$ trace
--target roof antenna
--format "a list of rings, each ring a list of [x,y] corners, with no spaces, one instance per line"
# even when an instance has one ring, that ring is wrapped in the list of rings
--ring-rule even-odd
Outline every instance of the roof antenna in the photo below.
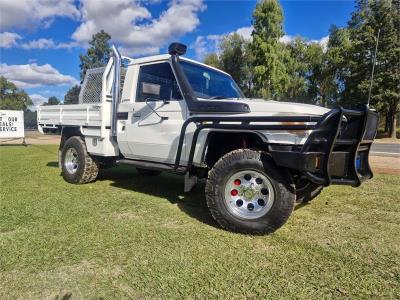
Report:
[[[378,30],[376,42],[375,49],[374,57],[373,62],[371,77],[370,81],[369,92],[367,105],[368,109],[369,107],[371,96],[372,86],[374,78],[374,73],[376,61],[377,57],[378,47],[380,32],[380,27]]]

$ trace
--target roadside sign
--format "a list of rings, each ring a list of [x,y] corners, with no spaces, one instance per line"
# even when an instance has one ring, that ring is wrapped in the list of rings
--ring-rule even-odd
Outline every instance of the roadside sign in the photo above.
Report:
[[[0,139],[9,138],[25,138],[24,127],[24,115],[23,111],[7,110],[0,110]]]

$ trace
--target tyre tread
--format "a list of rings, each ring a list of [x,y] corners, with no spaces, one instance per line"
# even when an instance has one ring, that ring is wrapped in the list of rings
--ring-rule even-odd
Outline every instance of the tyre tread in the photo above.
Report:
[[[246,149],[239,149],[228,153],[222,157],[220,159],[209,172],[205,192],[208,207],[213,217],[222,228],[236,232],[248,234],[268,234],[274,232],[286,222],[293,210],[295,197],[291,183],[285,180],[285,176],[280,176],[280,181],[278,184],[281,191],[287,199],[287,201],[282,201],[280,209],[281,215],[277,222],[269,222],[263,223],[263,227],[252,227],[242,226],[236,222],[227,217],[218,209],[216,193],[219,187],[218,180],[223,174],[225,169],[230,167],[235,162],[242,160],[254,160],[261,161],[270,167],[275,169],[271,159],[265,152]]]
[[[85,142],[81,137],[77,136],[73,136],[68,139],[64,146],[67,147],[75,142],[77,142],[83,151],[84,155],[84,159],[83,170],[82,174],[78,178],[77,176],[72,180],[64,175],[64,177],[67,181],[72,183],[79,184],[84,184],[89,183],[95,181],[98,175],[99,169],[99,163],[92,157],[90,155],[87,151],[86,147]]]

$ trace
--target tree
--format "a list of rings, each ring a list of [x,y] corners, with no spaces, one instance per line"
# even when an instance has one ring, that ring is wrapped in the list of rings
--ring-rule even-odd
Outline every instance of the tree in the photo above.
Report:
[[[224,36],[218,46],[219,48],[219,55],[215,53],[212,53],[207,56],[204,61],[207,64],[220,69],[230,74],[235,81],[247,96],[251,96],[252,88],[252,78],[253,78],[251,62],[251,57],[248,46],[249,42],[239,34],[235,33]]]
[[[325,55],[324,65],[324,69],[322,73],[322,77],[325,78],[325,86],[328,93],[326,94],[327,102],[334,106],[340,105],[344,105],[343,98],[343,93],[346,83],[346,79],[350,71],[347,57],[351,47],[351,43],[349,31],[347,28],[339,28],[332,24],[330,31],[329,40],[327,46],[327,51]]]
[[[289,76],[289,81],[286,89],[283,93],[283,97],[288,100],[299,102],[313,102],[309,99],[308,90],[308,82],[307,78],[310,74],[310,67],[308,62],[307,51],[308,46],[306,40],[299,37],[297,37],[290,43],[285,47],[289,53],[289,57],[288,61],[286,65],[286,70]]]
[[[103,30],[101,31],[93,35],[91,40],[89,43],[90,46],[87,51],[87,55],[80,55],[80,70],[81,68],[80,76],[81,82],[83,82],[87,69],[101,67],[106,65],[112,53],[109,43],[111,36]]]
[[[16,87],[16,85],[2,76],[0,76],[0,109],[7,110],[26,110],[31,104],[32,106],[32,101],[25,91]]]
[[[335,60],[334,50],[338,50],[332,47],[331,41],[328,41],[328,49],[326,50],[318,43],[311,43],[307,46],[305,59],[308,65],[308,71],[305,75],[308,82],[308,95],[312,102],[327,107],[338,106],[339,92],[338,77],[335,72],[335,68],[337,64]],[[346,48],[342,45],[341,52]]]
[[[321,105],[325,107],[330,107],[336,105],[337,91],[337,85],[335,82],[335,76],[329,63],[329,53],[318,43],[314,42],[310,42],[300,37],[299,36],[285,46],[289,52],[289,58],[286,64],[287,71],[289,78],[287,89],[283,92],[283,98],[293,101],[306,103],[317,104]]]
[[[79,85],[75,85],[69,89],[64,97],[64,104],[78,104],[79,102],[79,95],[81,88]]]
[[[251,49],[251,43],[247,42],[245,46],[244,57],[245,58],[243,58],[245,62],[243,71],[244,75],[245,82],[243,84],[242,82],[242,87],[244,94],[248,97],[253,97],[259,94],[256,89],[255,86],[254,79],[255,81],[254,74],[254,64],[255,58],[253,53]]]
[[[27,109],[24,114],[24,127],[27,128],[37,128],[37,111],[32,111],[29,109]]]
[[[221,66],[218,55],[215,53],[211,53],[207,55],[206,55],[204,59],[204,63],[210,66],[217,68],[221,68]]]
[[[240,34],[234,33],[224,37],[221,42],[219,46],[221,52],[219,57],[221,68],[232,76],[233,79],[238,83],[240,87],[243,87],[243,83],[245,82],[246,76],[244,72],[246,63],[245,51],[246,45],[246,41]]]
[[[283,15],[281,7],[276,0],[263,0],[256,5],[253,15],[253,27],[251,49],[254,56],[254,73],[255,85],[260,94],[264,97],[271,97],[277,99],[281,98],[283,92],[287,89],[290,79],[287,72],[286,65],[290,58],[289,54],[284,45],[278,40],[284,35],[283,28]]]
[[[342,103],[348,105],[353,105],[359,103],[366,103],[368,98],[371,79],[371,72],[373,64],[378,33],[379,31],[379,45],[376,60],[375,73],[371,91],[371,104],[381,112],[387,116],[387,122],[390,136],[395,137],[396,133],[396,115],[400,110],[400,88],[399,84],[400,80],[400,5],[398,0],[377,0],[373,1],[359,0],[355,11],[352,15],[347,28],[350,40],[350,46],[347,53],[343,55],[347,64],[347,72],[343,74],[343,78],[344,88],[342,94]]]
[[[52,97],[49,97],[47,103],[42,104],[44,105],[57,105],[61,102],[60,101],[57,97],[54,96],[50,96]]]
[[[372,89],[372,95],[371,102],[381,106],[387,113],[389,136],[396,139],[396,127],[397,115],[400,111],[400,1],[374,1],[370,2],[370,16],[368,19],[371,26],[374,30],[375,38],[378,30],[380,35],[379,42],[379,47],[377,57],[376,72]],[[373,38],[372,43],[376,40]]]

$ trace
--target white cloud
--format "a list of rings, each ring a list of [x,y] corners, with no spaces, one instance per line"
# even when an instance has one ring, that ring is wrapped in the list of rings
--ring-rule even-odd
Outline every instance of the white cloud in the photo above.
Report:
[[[210,53],[218,53],[218,46],[224,36],[231,34],[236,33],[240,35],[247,40],[251,39],[251,34],[253,30],[252,26],[248,27],[244,27],[240,28],[235,31],[229,33],[218,35],[213,35],[201,36],[201,35],[197,37],[194,43],[191,47],[196,52],[196,59],[203,60],[206,55]]]
[[[38,107],[44,103],[46,103],[48,99],[43,96],[39,94],[30,94],[29,96],[33,103],[33,105],[29,107],[30,110],[35,111],[39,108]]]
[[[23,44],[20,46],[25,49],[46,49],[55,48],[55,44],[53,40],[52,39],[40,38],[41,39],[31,41]]]
[[[49,27],[56,17],[67,17],[81,20],[81,24],[72,35],[73,42],[60,43],[48,38],[42,38],[31,41],[18,41],[21,37],[10,40],[11,36],[3,43],[9,47],[17,47],[25,49],[69,49],[73,47],[82,46],[86,47],[94,34],[103,29],[111,35],[113,41],[119,45],[122,53],[135,56],[146,54],[154,54],[159,52],[160,48],[188,33],[193,31],[200,23],[198,15],[205,7],[202,0],[171,0],[167,8],[156,17],[144,6],[160,2],[160,0],[81,0],[80,11],[75,5],[75,0],[1,0],[0,5],[1,14],[0,23],[1,28],[17,27],[22,28],[30,27],[39,25],[43,28]]]
[[[113,41],[121,46],[121,50],[124,54],[133,55],[155,53],[159,52],[160,48],[189,32],[193,31],[200,23],[198,13],[205,8],[201,0],[172,0],[169,4],[167,9],[161,13],[158,18],[154,18],[148,9],[142,6],[141,2],[133,0],[83,0],[81,9],[83,18],[83,22],[72,35],[72,38],[79,43],[86,44],[91,38],[93,34],[103,29],[112,36]]]
[[[190,47],[195,50],[197,60],[203,60],[206,55],[210,53],[218,53],[218,46],[223,37],[230,34],[236,33],[240,35],[244,38],[248,40],[252,39],[251,35],[253,30],[253,25],[248,27],[241,27],[236,30],[229,33],[218,35],[198,36],[195,41]],[[309,40],[305,39],[306,43],[319,43],[326,52],[328,42],[329,40],[329,36],[325,36],[318,40]],[[285,44],[289,44],[294,41],[295,37],[302,37],[300,36],[285,35],[278,40]]]
[[[0,7],[1,14],[0,23],[0,28],[4,29],[11,28],[27,28],[40,25],[46,28],[50,26],[55,17],[66,17],[74,19],[79,19],[80,13],[73,0],[0,0]]]
[[[53,41],[53,39],[40,38],[40,39],[27,42],[20,45],[20,47],[27,50],[34,49],[69,49],[78,45],[77,44],[76,42],[62,43],[57,43]]]
[[[21,36],[15,33],[9,32],[2,32],[4,33],[0,33],[0,48],[10,48],[17,45],[18,44],[18,40],[22,38]]]
[[[243,27],[236,30],[236,33],[240,35],[244,38],[249,40],[253,37],[251,35],[253,30],[253,26],[248,26],[250,27]]]
[[[52,39],[42,38],[35,40],[24,42],[20,42],[23,38],[19,35],[15,33],[8,32],[0,33],[0,48],[11,48],[13,47],[18,48],[22,48],[26,50],[37,49],[70,49],[79,46],[77,42],[74,41],[70,42],[64,42],[62,43],[56,42]]]
[[[309,40],[305,39],[306,43],[310,44],[311,43],[315,43],[319,44],[326,52],[328,42],[329,40],[329,36],[325,36],[318,40]],[[280,37],[280,41],[285,44],[289,44],[294,41],[296,37],[302,38],[301,36],[297,36],[285,35],[281,38]]]
[[[278,40],[281,42],[285,44],[289,44],[296,38],[293,36],[289,35],[285,35],[283,36]]]
[[[209,35],[207,36],[198,36],[195,41],[191,48],[193,48],[195,52],[197,59],[202,60],[203,60],[206,55],[210,53],[217,53],[218,51],[218,47],[219,43],[223,37],[225,35]]]
[[[321,46],[324,50],[325,51],[327,50],[327,46],[329,41],[329,36],[325,36],[318,40],[313,40],[310,42],[314,42],[320,44]]]
[[[18,87],[25,88],[36,87],[48,85],[73,85],[79,83],[74,77],[67,75],[61,74],[59,71],[49,64],[39,65],[33,63],[22,65],[8,65],[4,63],[0,63],[0,74],[16,84]]]

